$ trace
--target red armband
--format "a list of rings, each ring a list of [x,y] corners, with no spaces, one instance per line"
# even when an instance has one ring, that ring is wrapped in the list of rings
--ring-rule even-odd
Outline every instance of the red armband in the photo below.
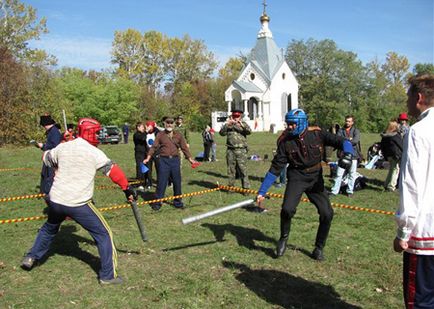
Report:
[[[112,181],[120,186],[122,190],[126,190],[128,186],[128,181],[124,173],[118,165],[114,164],[113,164],[108,175]]]

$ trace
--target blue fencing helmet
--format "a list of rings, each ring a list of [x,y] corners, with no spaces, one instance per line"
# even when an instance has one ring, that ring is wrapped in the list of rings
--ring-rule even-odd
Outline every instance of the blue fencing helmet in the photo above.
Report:
[[[297,136],[303,132],[308,126],[308,118],[305,112],[301,109],[291,109],[285,116],[285,121],[288,125],[292,123],[296,123],[296,127],[294,131],[290,131],[290,135],[295,136]]]

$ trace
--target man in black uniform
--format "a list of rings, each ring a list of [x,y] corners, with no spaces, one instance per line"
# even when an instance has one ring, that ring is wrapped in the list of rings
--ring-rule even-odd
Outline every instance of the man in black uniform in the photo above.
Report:
[[[284,196],[281,213],[281,235],[277,245],[277,257],[282,256],[285,251],[290,230],[291,220],[295,213],[303,193],[305,193],[309,199],[316,207],[320,216],[318,229],[316,237],[315,247],[311,257],[320,261],[324,259],[323,251],[332,221],[333,211],[324,184],[321,162],[323,157],[324,146],[331,146],[342,149],[346,155],[339,161],[339,166],[346,167],[352,164],[353,149],[349,141],[328,132],[323,131],[318,127],[308,127],[307,114],[301,109],[293,109],[284,116],[288,127],[278,143],[278,148],[271,165],[259,190],[257,198],[258,203],[262,202],[267,191],[279,175],[281,170],[288,164],[287,175],[288,180]]]

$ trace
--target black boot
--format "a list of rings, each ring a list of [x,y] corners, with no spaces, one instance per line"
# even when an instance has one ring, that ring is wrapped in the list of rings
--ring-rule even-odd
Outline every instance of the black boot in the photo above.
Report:
[[[279,257],[283,256],[286,250],[288,237],[287,236],[285,237],[281,237],[278,242],[277,245],[276,252],[276,256]]]
[[[323,255],[323,250],[321,248],[317,247],[316,246],[312,253],[312,258],[318,261],[322,261],[325,260],[324,253]]]
[[[276,252],[276,256],[279,257],[283,256],[283,255],[286,250],[288,237],[289,235],[291,224],[291,219],[283,209],[282,209],[280,214],[281,218],[280,225],[280,229],[281,235],[279,240],[277,244]]]

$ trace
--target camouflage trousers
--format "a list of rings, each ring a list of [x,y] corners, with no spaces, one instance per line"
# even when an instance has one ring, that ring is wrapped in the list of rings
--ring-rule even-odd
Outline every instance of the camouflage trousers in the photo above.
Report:
[[[247,169],[247,148],[229,149],[228,147],[226,154],[227,165],[228,177],[228,186],[235,186],[235,178],[241,178],[242,186],[244,188],[250,188],[250,183],[248,178]]]

